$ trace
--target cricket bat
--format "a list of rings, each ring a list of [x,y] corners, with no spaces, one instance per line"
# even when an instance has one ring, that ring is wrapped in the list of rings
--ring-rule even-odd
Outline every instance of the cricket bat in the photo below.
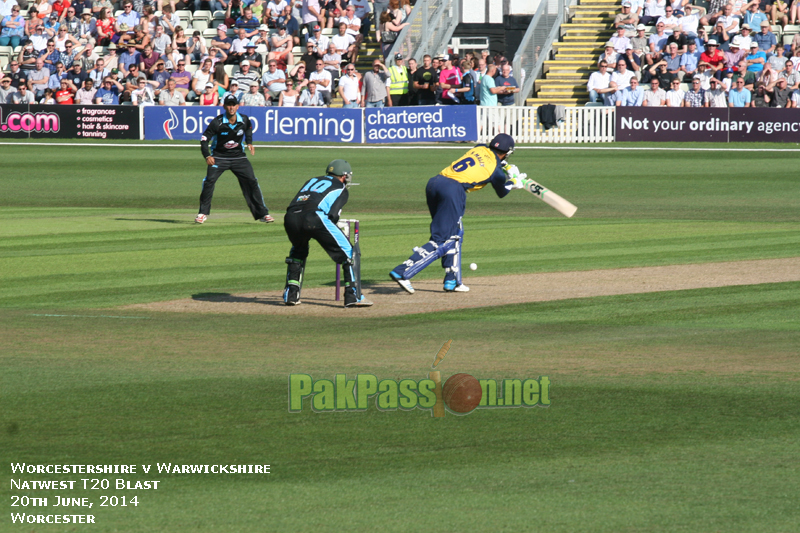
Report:
[[[567,217],[572,217],[577,210],[577,207],[562,197],[531,179],[525,178],[523,181],[523,188],[549,205]]]

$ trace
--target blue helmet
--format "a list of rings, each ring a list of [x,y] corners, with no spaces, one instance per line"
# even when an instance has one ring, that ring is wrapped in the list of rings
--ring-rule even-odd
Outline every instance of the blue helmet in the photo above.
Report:
[[[495,151],[507,153],[509,156],[513,153],[515,144],[514,139],[509,135],[504,133],[500,133],[493,138],[488,146]]]

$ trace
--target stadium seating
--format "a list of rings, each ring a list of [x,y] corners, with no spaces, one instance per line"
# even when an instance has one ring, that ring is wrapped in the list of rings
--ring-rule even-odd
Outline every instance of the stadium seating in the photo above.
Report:
[[[180,25],[187,29],[191,27],[191,23],[192,17],[191,11],[185,10],[177,10],[176,14],[180,20]]]
[[[561,25],[561,40],[553,44],[554,60],[545,60],[544,77],[535,81],[536,98],[529,99],[527,103],[535,106],[545,100],[549,103],[571,105],[581,104],[589,97],[585,89],[589,77],[596,69],[597,59],[602,52],[603,44],[614,34],[613,23],[614,16],[619,12],[621,2],[617,0],[579,0],[578,5],[570,6],[569,22]],[[779,42],[787,46],[791,43],[794,35],[800,31],[800,25],[772,25],[771,30]],[[708,9],[708,2],[695,0],[694,5]],[[650,37],[655,31],[655,26],[648,26],[645,35]],[[704,26],[708,35],[713,32],[713,26]]]
[[[194,31],[200,31],[208,47],[217,34],[216,27],[225,20],[225,11],[209,11],[199,10],[193,13],[187,10],[178,10],[176,14],[180,20],[180,24],[187,32],[189,36]],[[379,45],[375,42],[374,34],[371,34],[365,43],[362,43],[358,64],[359,70],[364,71],[370,69],[372,61],[377,58],[381,58]],[[12,49],[12,46],[0,47],[0,68],[7,70],[7,66],[11,59],[17,56],[21,48]],[[294,46],[292,50],[295,65],[299,63],[304,49],[300,46]],[[268,52],[267,46],[260,44],[255,51],[262,56],[265,65]],[[100,57],[107,55],[108,51],[107,47],[96,46],[93,51]],[[238,67],[231,65],[225,65],[225,71],[230,77],[238,71]],[[199,64],[187,62],[186,70],[192,74],[198,70]],[[338,33],[336,28],[323,28],[322,34],[330,37]],[[234,27],[228,27],[227,36],[235,38]],[[341,101],[337,96],[332,103],[334,107],[341,106]],[[301,35],[306,34],[306,28],[301,25]],[[117,10],[114,17],[117,17],[125,11]],[[276,33],[277,29],[270,29],[270,35]],[[161,12],[156,12],[156,16],[161,16]]]

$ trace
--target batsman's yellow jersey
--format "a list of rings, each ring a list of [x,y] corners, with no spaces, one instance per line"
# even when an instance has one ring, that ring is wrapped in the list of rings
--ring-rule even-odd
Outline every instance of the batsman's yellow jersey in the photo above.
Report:
[[[496,176],[502,172],[500,160],[494,152],[484,145],[480,145],[471,149],[463,156],[454,162],[439,174],[464,184],[468,192],[479,190],[491,182],[493,176],[504,181],[504,177]]]

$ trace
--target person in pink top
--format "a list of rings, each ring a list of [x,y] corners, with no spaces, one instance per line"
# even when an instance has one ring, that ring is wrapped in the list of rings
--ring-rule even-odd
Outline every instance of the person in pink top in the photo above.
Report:
[[[439,80],[439,86],[442,90],[441,101],[444,104],[454,104],[458,102],[456,91],[461,85],[461,73],[459,69],[453,66],[453,62],[448,54],[440,56],[444,61],[444,65],[440,73]]]

